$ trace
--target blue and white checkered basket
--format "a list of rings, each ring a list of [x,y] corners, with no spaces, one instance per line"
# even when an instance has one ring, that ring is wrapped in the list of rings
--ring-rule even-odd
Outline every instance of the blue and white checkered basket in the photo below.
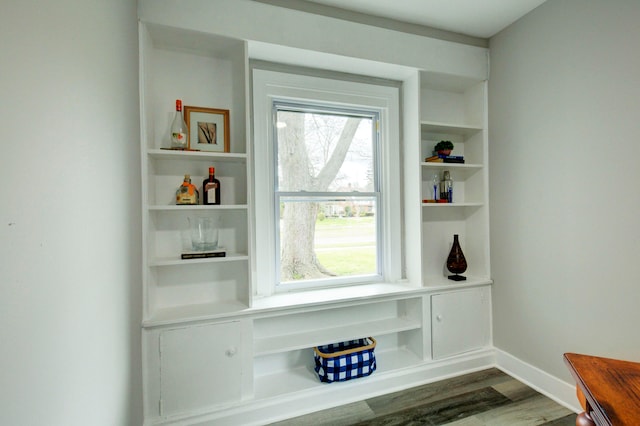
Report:
[[[321,382],[327,382],[344,381],[369,375],[376,370],[376,362],[374,350],[376,345],[376,340],[371,337],[344,342],[314,347],[315,370]]]

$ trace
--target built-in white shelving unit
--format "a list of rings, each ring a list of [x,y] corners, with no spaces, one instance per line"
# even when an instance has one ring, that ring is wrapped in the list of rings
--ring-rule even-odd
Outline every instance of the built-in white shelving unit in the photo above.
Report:
[[[145,424],[237,424],[277,419],[292,403],[302,410],[313,410],[312,401],[321,397],[325,404],[339,405],[359,395],[363,397],[422,383],[461,371],[490,365],[490,286],[488,226],[486,81],[417,69],[408,78],[403,67],[404,117],[405,138],[402,142],[405,171],[403,216],[405,223],[404,247],[408,272],[405,281],[275,295],[267,299],[256,298],[255,256],[254,210],[252,189],[253,163],[249,98],[251,74],[248,41],[209,32],[201,32],[142,21],[140,25],[140,60],[143,241],[143,333],[145,400]],[[187,105],[230,110],[231,149],[229,153],[167,150],[175,98]],[[313,346],[369,336],[376,338],[377,371],[369,377],[347,383],[321,384],[313,370]],[[226,257],[183,260],[179,257],[188,243],[188,217],[207,216],[220,218],[219,242],[227,251]],[[175,206],[175,193],[185,174],[190,174],[193,183],[199,187],[212,165],[222,186],[221,206]],[[458,283],[447,280],[444,265],[454,234],[459,234],[468,263],[467,281]],[[423,202],[428,196],[433,175],[440,175],[448,169],[454,181],[454,202],[449,205]],[[425,163],[438,140],[450,140],[455,144],[454,155],[465,155],[465,164]],[[287,51],[283,45],[272,51]],[[309,57],[323,57],[318,51]]]
[[[486,81],[481,81],[429,72],[420,72],[420,108],[421,140],[420,144],[422,193],[422,273],[424,285],[428,287],[446,282],[447,271],[443,266],[451,246],[454,234],[458,234],[468,265],[467,276],[470,283],[490,283],[489,258],[488,175],[487,92]],[[424,202],[433,198],[433,181],[441,178],[445,170],[449,172],[453,181],[453,203],[447,204]],[[424,162],[425,158],[433,155],[433,148],[440,140],[449,140],[455,145],[451,155],[464,156],[465,164]]]
[[[140,24],[142,156],[143,160],[144,263],[145,325],[167,320],[186,321],[205,313],[212,316],[244,309],[250,305],[249,220],[248,174],[249,170],[246,123],[246,76],[248,65],[243,41],[151,24]],[[166,150],[170,146],[169,129],[175,99],[182,99],[184,105],[230,110],[230,152],[178,151]],[[227,250],[227,257],[181,260],[180,253],[189,250],[188,218],[202,216],[220,218],[219,245]],[[175,193],[185,174],[190,174],[192,183],[200,188],[210,166],[216,167],[216,176],[221,182],[221,205],[175,206]]]

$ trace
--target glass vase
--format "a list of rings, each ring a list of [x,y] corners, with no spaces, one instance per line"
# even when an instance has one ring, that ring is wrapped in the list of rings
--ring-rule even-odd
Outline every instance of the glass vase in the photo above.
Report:
[[[466,277],[459,275],[465,272],[467,268],[467,263],[459,242],[458,234],[454,234],[454,241],[447,259],[446,266],[449,271],[455,275],[449,275],[448,279],[455,281],[461,281],[466,280]]]

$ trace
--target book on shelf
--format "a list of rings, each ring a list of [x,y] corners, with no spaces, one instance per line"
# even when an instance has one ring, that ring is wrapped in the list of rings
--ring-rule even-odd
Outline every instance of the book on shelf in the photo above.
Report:
[[[434,155],[436,156],[427,157],[424,162],[429,162],[450,163],[465,163],[464,157],[462,156],[454,156]]]
[[[212,250],[196,251],[189,251],[181,253],[181,259],[185,260],[186,259],[199,259],[221,257],[226,257],[226,249],[222,248]]]

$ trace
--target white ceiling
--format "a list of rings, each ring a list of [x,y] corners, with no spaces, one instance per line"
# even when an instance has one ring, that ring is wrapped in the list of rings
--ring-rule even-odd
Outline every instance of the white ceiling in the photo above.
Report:
[[[547,0],[306,0],[316,3],[357,12],[375,16],[389,18],[410,23],[423,25],[477,37],[488,38],[494,35]]]

